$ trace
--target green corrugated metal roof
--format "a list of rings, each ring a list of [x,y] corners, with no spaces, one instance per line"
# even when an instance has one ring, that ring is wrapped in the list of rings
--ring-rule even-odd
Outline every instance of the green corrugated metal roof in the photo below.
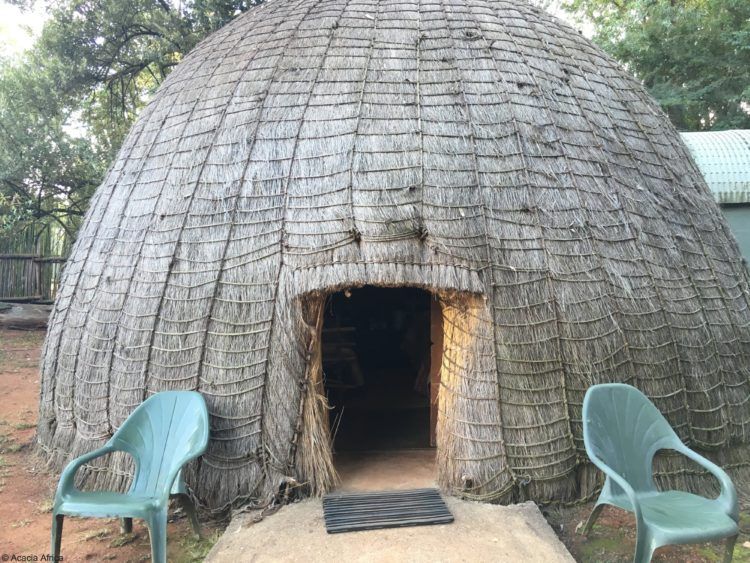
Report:
[[[750,130],[731,130],[733,131],[715,132],[681,133],[682,137],[706,180],[718,203],[750,203]]]

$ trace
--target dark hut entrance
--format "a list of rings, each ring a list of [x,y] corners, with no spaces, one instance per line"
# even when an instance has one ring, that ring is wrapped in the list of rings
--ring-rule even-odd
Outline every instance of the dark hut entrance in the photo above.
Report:
[[[329,423],[335,453],[429,448],[434,443],[434,416],[430,393],[434,382],[431,378],[431,345],[431,314],[437,303],[428,292],[414,288],[385,288],[367,286],[333,294],[328,298],[324,313],[322,337],[323,380],[329,405]]]

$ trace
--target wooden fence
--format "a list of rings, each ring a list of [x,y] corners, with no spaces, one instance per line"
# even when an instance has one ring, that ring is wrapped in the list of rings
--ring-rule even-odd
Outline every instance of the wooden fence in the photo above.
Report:
[[[30,254],[0,254],[0,301],[19,301],[48,302],[54,300],[58,285],[61,270],[65,261],[65,257],[53,256],[47,257]]]

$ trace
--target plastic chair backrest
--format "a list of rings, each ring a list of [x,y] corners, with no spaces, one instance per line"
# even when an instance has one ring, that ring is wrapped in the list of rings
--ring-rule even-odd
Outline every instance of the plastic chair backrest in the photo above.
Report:
[[[191,391],[167,391],[154,394],[135,409],[110,440],[110,444],[132,455],[137,465],[135,476],[130,489],[130,493],[151,496],[168,493],[173,484],[171,480],[185,463],[203,453],[208,442],[209,424],[207,409],[203,398],[199,393]]]
[[[590,387],[586,392],[583,405],[583,421],[584,441],[589,457],[598,458],[625,479],[635,491],[656,491],[652,475],[653,457],[657,451],[680,443],[679,438],[661,413],[643,393],[633,387],[623,384],[601,384]],[[619,493],[619,488],[612,483],[614,493]]]

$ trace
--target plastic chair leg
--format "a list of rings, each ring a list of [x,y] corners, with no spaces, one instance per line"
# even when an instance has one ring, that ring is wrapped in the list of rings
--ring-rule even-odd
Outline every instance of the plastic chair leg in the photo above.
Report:
[[[634,556],[633,563],[650,563],[655,549],[647,533],[643,533],[640,529],[637,532],[636,546]]]
[[[599,516],[605,505],[603,504],[599,504],[594,507],[591,513],[582,530],[581,533],[584,536],[588,534]]]
[[[167,563],[167,511],[164,509],[153,513],[148,517],[146,521],[149,531],[152,555],[152,563]]]
[[[732,563],[734,548],[738,535],[736,535],[731,537],[727,538],[726,542],[725,547],[724,563]]]
[[[57,515],[53,514],[51,534],[51,552],[54,561],[60,556],[62,533],[63,527],[64,515]]]
[[[200,524],[197,517],[197,513],[193,502],[189,495],[181,493],[177,495],[180,504],[190,521],[194,533],[200,540],[201,536]]]
[[[131,518],[125,517],[127,518],[121,518],[121,522],[120,529],[122,534],[127,534],[132,533],[133,522],[132,518]]]

